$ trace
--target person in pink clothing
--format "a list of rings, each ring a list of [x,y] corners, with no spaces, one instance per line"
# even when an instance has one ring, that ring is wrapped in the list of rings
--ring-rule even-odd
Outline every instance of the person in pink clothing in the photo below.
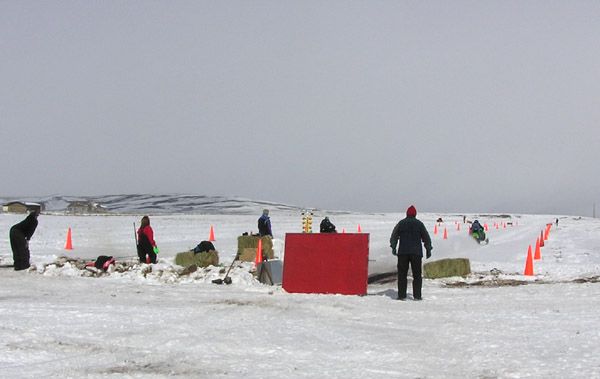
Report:
[[[159,250],[154,239],[154,235],[152,227],[150,225],[150,220],[148,216],[143,216],[141,220],[141,225],[137,232],[138,239],[137,242],[137,252],[141,263],[156,263]]]

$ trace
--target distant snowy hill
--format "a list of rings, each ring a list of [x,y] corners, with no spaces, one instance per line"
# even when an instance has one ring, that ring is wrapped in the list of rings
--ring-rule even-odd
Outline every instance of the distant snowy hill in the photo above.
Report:
[[[112,213],[120,214],[160,213],[167,214],[234,214],[238,215],[251,214],[258,214],[265,208],[275,211],[282,211],[301,212],[301,207],[265,201],[256,201],[247,199],[231,197],[198,195],[178,194],[162,194],[158,195],[142,194],[126,194],[122,195],[88,196],[73,196],[55,195],[43,197],[24,197],[20,198],[10,197],[0,198],[0,202],[19,201],[44,203],[46,212],[64,212],[71,201],[88,201],[102,205]]]

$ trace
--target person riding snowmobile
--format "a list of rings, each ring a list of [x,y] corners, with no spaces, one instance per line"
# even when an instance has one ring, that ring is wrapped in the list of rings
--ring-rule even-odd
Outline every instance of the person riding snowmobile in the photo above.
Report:
[[[474,238],[479,242],[485,241],[486,237],[484,229],[481,225],[478,220],[475,220],[472,224],[469,231],[470,235]]]

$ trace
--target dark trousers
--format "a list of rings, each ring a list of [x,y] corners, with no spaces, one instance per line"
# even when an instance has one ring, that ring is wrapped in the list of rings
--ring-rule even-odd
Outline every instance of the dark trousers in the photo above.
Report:
[[[417,299],[421,299],[422,277],[422,257],[417,255],[406,255],[398,254],[398,262],[397,266],[398,270],[398,298],[406,298],[407,294],[407,277],[409,265],[410,264],[413,276],[413,280],[412,284],[413,288],[413,297]]]
[[[138,247],[138,256],[141,264],[142,263],[156,263],[157,261],[157,255],[151,249],[147,249],[145,252],[143,248]]]
[[[11,247],[13,254],[14,270],[22,270],[26,269],[30,267],[30,253],[27,238],[26,240],[25,236],[22,231],[11,227],[9,235]]]
[[[157,262],[157,257],[153,250],[154,248],[150,241],[145,233],[139,233],[139,239],[137,247],[137,251],[140,263],[153,263],[153,264]]]

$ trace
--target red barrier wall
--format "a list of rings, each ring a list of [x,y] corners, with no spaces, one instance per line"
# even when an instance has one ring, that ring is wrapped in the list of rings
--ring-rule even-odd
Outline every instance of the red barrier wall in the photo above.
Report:
[[[285,239],[285,249],[282,286],[285,291],[292,293],[326,293],[352,295],[363,295],[367,293],[369,242],[369,233],[347,233],[321,234],[287,233]]]

